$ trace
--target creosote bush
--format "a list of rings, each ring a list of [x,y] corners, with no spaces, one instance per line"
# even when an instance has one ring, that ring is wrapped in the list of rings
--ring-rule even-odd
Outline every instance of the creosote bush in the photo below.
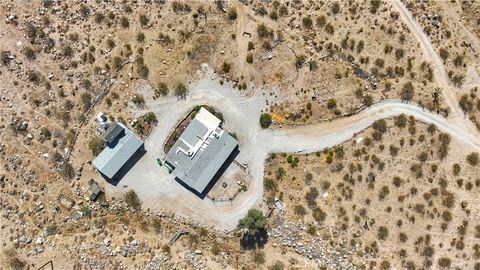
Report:
[[[133,190],[129,190],[126,194],[125,192],[124,199],[126,204],[131,207],[135,210],[137,210],[137,211],[141,209],[141,202],[137,194]]]

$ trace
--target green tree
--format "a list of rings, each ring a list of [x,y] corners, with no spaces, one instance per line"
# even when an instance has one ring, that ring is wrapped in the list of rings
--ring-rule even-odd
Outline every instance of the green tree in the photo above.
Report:
[[[249,235],[253,236],[266,229],[267,223],[267,219],[260,210],[252,208],[248,212],[246,216],[240,220],[237,226],[237,228],[242,229],[247,229]]]

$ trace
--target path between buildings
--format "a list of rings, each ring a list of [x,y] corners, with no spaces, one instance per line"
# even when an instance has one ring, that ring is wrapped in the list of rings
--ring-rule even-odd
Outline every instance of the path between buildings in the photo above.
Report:
[[[457,118],[446,119],[415,105],[393,100],[382,101],[350,117],[342,118],[329,122],[273,130],[271,129],[264,130],[259,127],[258,120],[262,110],[266,108],[266,101],[275,95],[264,94],[258,89],[254,95],[248,97],[228,84],[220,85],[211,72],[203,78],[189,86],[189,94],[185,100],[177,100],[173,97],[147,101],[146,109],[134,113],[139,115],[149,111],[155,112],[160,122],[146,141],[147,152],[137,164],[126,174],[117,187],[107,187],[108,192],[122,193],[129,189],[134,189],[142,200],[144,209],[149,209],[156,212],[168,212],[187,217],[206,225],[227,230],[234,228],[238,221],[252,207],[262,203],[264,166],[264,160],[270,152],[312,152],[341,143],[368,127],[376,120],[401,114],[411,115],[426,123],[434,123],[441,130],[450,134],[454,138],[462,142],[473,151],[480,151],[480,136],[478,132],[471,133],[458,123]],[[209,104],[223,113],[225,119],[224,128],[238,135],[240,152],[237,158],[239,162],[248,164],[252,180],[247,191],[237,196],[233,203],[214,203],[206,198],[202,200],[178,184],[164,167],[157,166],[156,157],[164,158],[162,145],[179,120],[195,105]]]

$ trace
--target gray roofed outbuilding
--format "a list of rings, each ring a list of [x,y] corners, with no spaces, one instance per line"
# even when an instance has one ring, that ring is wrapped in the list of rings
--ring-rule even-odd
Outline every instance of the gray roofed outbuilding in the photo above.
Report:
[[[105,176],[110,179],[114,178],[114,177],[130,159],[130,158],[136,154],[139,149],[143,148],[144,144],[139,138],[121,123],[116,123],[119,128],[116,127],[113,129],[118,130],[120,127],[120,132],[116,131],[117,136],[110,140],[110,141],[105,148],[93,161],[93,165]]]

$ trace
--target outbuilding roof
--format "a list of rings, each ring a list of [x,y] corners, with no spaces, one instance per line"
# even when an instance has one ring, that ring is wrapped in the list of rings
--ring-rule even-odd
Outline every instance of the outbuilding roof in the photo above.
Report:
[[[117,127],[113,127],[115,133],[117,133],[119,129],[120,131],[114,139],[107,143],[107,145],[103,151],[93,160],[93,165],[104,175],[110,179],[114,177],[115,175],[139,149],[143,146],[143,142],[133,133],[121,123],[116,123]],[[109,138],[110,134],[105,137]]]

